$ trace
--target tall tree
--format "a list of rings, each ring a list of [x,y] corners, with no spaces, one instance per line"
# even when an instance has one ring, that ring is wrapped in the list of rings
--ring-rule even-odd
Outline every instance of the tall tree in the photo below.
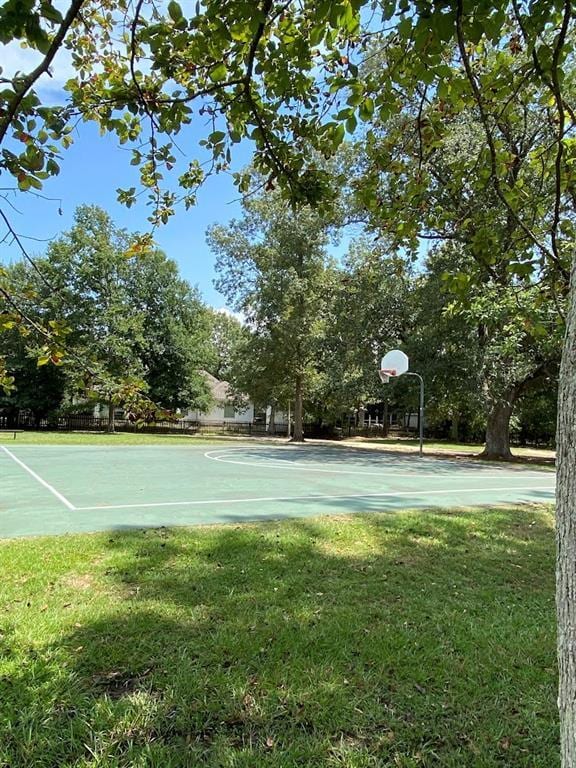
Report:
[[[286,362],[282,345],[278,343],[278,334],[274,332],[270,333],[261,326],[251,332],[245,329],[241,343],[235,347],[231,360],[228,379],[235,395],[240,401],[248,395],[255,405],[265,408],[270,408],[270,416],[268,426],[269,432],[274,432],[276,413],[280,410],[286,412],[294,395],[293,390],[292,379],[286,375]]]
[[[208,391],[199,371],[208,356],[210,327],[207,313],[198,296],[178,275],[176,265],[158,251],[146,251],[137,256],[131,251],[135,239],[116,227],[105,212],[93,206],[83,206],[76,210],[74,227],[48,246],[46,257],[38,262],[42,278],[30,270],[18,270],[23,291],[29,290],[28,282],[36,289],[30,304],[38,302],[43,307],[37,321],[49,324],[60,323],[65,326],[67,354],[62,363],[72,391],[91,393],[109,403],[109,430],[114,430],[114,405],[122,399],[128,383],[152,396],[156,406],[172,409],[180,407],[207,407]],[[39,362],[49,362],[45,355]]]
[[[457,244],[451,242],[435,249],[428,259],[416,296],[418,310],[413,333],[415,357],[431,383],[430,394],[449,408],[456,420],[459,416],[458,403],[468,411],[473,402],[485,412],[486,442],[484,456],[491,458],[510,458],[510,420],[515,404],[528,392],[547,383],[557,375],[562,343],[563,324],[553,301],[529,278],[494,279],[490,269],[475,279],[477,266],[473,257]]]
[[[199,292],[180,277],[176,263],[157,250],[148,250],[132,261],[127,276],[127,283],[130,296],[129,310],[142,316],[142,340],[135,349],[143,367],[143,378],[147,386],[149,397],[162,408],[172,410],[186,408],[203,410],[210,405],[209,392],[201,372],[212,355],[212,333],[211,312],[203,305]]]
[[[209,372],[220,380],[230,381],[236,366],[239,348],[243,348],[249,335],[248,331],[240,321],[228,312],[220,310],[212,310],[210,314],[212,357],[208,366]]]
[[[234,308],[246,315],[249,328],[267,342],[259,347],[267,362],[262,373],[268,378],[271,390],[291,382],[293,387],[294,407],[294,441],[303,441],[303,406],[307,382],[313,370],[323,329],[326,301],[325,282],[328,260],[325,248],[327,241],[327,227],[318,214],[308,207],[294,211],[277,195],[269,194],[244,202],[244,219],[235,221],[226,227],[211,227],[207,239],[217,255],[218,287]]]
[[[340,269],[335,277],[326,332],[319,358],[319,370],[322,375],[321,390],[322,400],[329,405],[334,414],[361,408],[367,403],[377,401],[382,398],[382,388],[377,372],[382,355],[388,350],[407,343],[411,334],[414,312],[411,297],[414,275],[410,265],[389,249],[384,241],[377,243],[362,238],[352,243]]]
[[[100,397],[108,403],[108,430],[114,432],[114,415],[115,401],[124,377],[143,381],[144,365],[137,352],[144,344],[144,314],[131,306],[130,275],[131,268],[130,259],[126,257],[131,242],[127,233],[116,228],[103,210],[90,206],[82,206],[76,211],[73,228],[48,246],[46,261],[40,265],[51,286],[42,303],[54,317],[58,317],[69,326],[68,346],[74,350],[75,355],[67,367],[72,376],[97,391]],[[89,379],[85,378],[85,366],[90,367]]]
[[[463,112],[448,106],[443,88],[429,95],[424,85],[405,102],[397,115],[381,124],[375,122],[370,141],[359,147],[359,174],[355,183],[359,204],[369,226],[401,246],[416,250],[420,239],[458,244],[472,259],[447,265],[447,271],[455,273],[453,302],[462,297],[463,311],[477,312],[478,331],[485,347],[493,350],[496,335],[501,343],[501,365],[497,357],[482,367],[487,416],[485,455],[494,458],[510,458],[509,423],[514,404],[523,385],[519,377],[521,368],[528,383],[534,375],[530,365],[533,349],[544,346],[537,334],[541,327],[527,308],[535,303],[519,295],[525,290],[532,294],[530,275],[534,272],[535,244],[525,233],[522,219],[512,214],[486,179],[490,177],[490,159],[484,149],[483,130],[477,108]],[[526,87],[520,73],[509,85],[518,96],[507,108],[491,103],[488,108],[505,139],[510,156],[505,176],[511,199],[518,200],[519,215],[529,215],[531,230],[544,231],[550,224],[554,201],[554,183],[549,176],[539,173],[533,158],[538,148],[553,143],[555,130],[542,97],[544,88],[536,84]],[[489,44],[475,66],[479,79],[498,79],[498,73],[513,57],[526,59],[524,53],[496,50]],[[555,281],[540,293],[540,300],[550,307],[555,291],[557,305],[562,305],[562,291]],[[518,324],[526,322],[521,340],[510,321],[514,314],[519,315]],[[525,366],[511,366],[510,354],[520,363],[514,348],[525,354]],[[368,68],[367,78],[374,78],[376,55]],[[469,305],[475,291],[480,296],[474,308]],[[500,307],[488,319],[486,309]],[[490,289],[491,297],[487,302],[481,298]],[[442,131],[434,129],[440,119]],[[399,222],[395,211],[401,207]],[[488,350],[482,358],[488,362]],[[535,329],[531,338],[529,328]]]

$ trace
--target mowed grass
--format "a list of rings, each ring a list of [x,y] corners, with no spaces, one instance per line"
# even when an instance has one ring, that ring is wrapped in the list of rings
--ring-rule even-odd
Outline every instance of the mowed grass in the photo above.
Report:
[[[17,434],[15,441],[12,434],[8,430],[0,433],[0,444],[17,449],[18,445],[24,444],[29,445],[145,445],[152,444],[163,445],[184,444],[188,445],[227,441],[237,442],[239,438],[232,436],[220,436],[212,434],[201,435],[157,434],[138,432],[117,432],[113,433],[97,432],[72,432],[26,431]],[[244,437],[244,441],[248,438]]]
[[[453,768],[519,766],[549,768],[559,765],[555,703],[554,554],[552,509],[540,506],[533,508],[403,513],[196,529],[154,530],[0,542],[0,765],[11,768],[38,767],[279,768],[354,768],[444,766]]]

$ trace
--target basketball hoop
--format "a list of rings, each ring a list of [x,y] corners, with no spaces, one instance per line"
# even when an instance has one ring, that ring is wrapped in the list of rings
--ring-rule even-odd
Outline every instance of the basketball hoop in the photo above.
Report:
[[[378,373],[380,379],[383,384],[388,384],[391,377],[398,377],[404,375],[412,376],[418,378],[420,383],[419,430],[419,451],[421,458],[423,454],[423,438],[424,416],[424,381],[421,375],[417,373],[409,371],[409,359],[407,355],[400,350],[391,350],[382,357]]]
[[[379,372],[380,379],[383,384],[388,384],[391,377],[396,377],[397,373],[396,369],[381,369]]]

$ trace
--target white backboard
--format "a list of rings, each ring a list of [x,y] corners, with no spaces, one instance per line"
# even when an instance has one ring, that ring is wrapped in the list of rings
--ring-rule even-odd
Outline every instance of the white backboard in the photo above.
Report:
[[[388,371],[390,376],[399,376],[407,372],[409,368],[409,358],[405,353],[399,350],[392,350],[384,355],[381,361],[380,369]]]

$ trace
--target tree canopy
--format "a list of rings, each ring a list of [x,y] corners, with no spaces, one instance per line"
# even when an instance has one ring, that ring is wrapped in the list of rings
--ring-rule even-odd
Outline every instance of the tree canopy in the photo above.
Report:
[[[134,237],[115,226],[105,212],[95,206],[82,206],[76,211],[74,226],[48,246],[46,257],[34,261],[39,271],[17,265],[8,271],[10,280],[27,303],[26,314],[40,327],[57,323],[66,339],[66,352],[57,360],[70,397],[89,397],[112,403],[125,403],[129,409],[136,399],[137,415],[153,415],[158,409],[203,408],[209,403],[209,393],[200,371],[210,356],[210,320],[197,292],[179,277],[176,265],[159,251],[149,251],[139,256],[126,257]],[[35,358],[42,369],[50,363],[50,352],[44,349],[42,332],[27,336],[32,355],[41,344]],[[16,392],[6,402],[17,401],[23,407],[20,377],[15,377]],[[13,361],[13,350],[7,348],[8,361]],[[12,336],[19,335],[15,325],[11,330]],[[17,351],[22,345],[14,342]]]
[[[260,387],[256,398],[261,402],[267,387],[267,399],[276,403],[289,382],[293,384],[295,405],[295,439],[302,439],[302,415],[304,388],[313,371],[330,295],[327,285],[330,273],[330,265],[326,250],[328,224],[311,208],[293,210],[277,195],[268,194],[246,201],[244,219],[232,222],[228,227],[214,227],[209,230],[209,243],[217,255],[218,287],[236,309],[245,315],[248,325],[258,336],[246,350],[247,358],[257,355],[261,372],[250,388]]]

